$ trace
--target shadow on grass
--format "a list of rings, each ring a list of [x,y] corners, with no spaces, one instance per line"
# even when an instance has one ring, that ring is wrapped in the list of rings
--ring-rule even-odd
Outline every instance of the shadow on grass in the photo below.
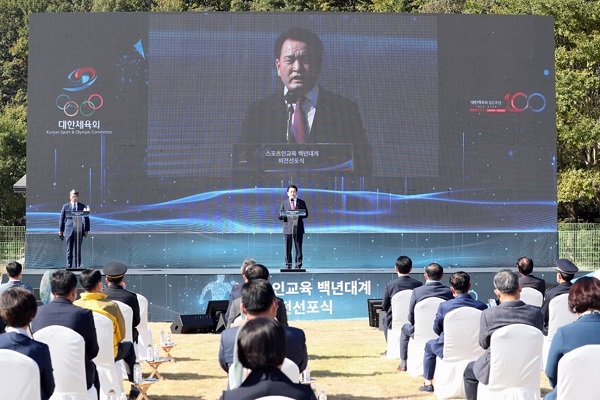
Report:
[[[166,380],[170,380],[174,381],[176,380],[180,381],[189,380],[212,379],[226,378],[226,375],[213,376],[215,375],[202,375],[195,373],[187,372],[179,373],[161,372],[159,371],[162,377]]]
[[[169,395],[149,395],[149,397],[153,400],[208,400],[207,398],[200,396],[191,396]],[[210,399],[213,400],[215,399]]]
[[[334,395],[328,394],[327,396],[328,400],[380,400],[383,398],[379,397],[357,396],[347,394],[338,394]],[[424,398],[429,398],[431,394],[429,393],[416,393],[413,395],[405,395],[397,397],[393,397],[392,399],[397,400],[401,399]]]
[[[390,371],[373,372],[357,373],[350,373],[335,371],[315,369],[316,370],[311,370],[311,376],[318,380],[318,378],[331,377],[335,378],[344,377],[370,377],[382,375],[386,375],[390,374]]]
[[[324,356],[320,355],[316,355],[310,354],[309,356],[309,360],[318,360],[337,359],[335,360],[342,359],[370,359],[368,358],[378,359],[382,357],[380,355],[366,356],[355,356],[333,355]]]

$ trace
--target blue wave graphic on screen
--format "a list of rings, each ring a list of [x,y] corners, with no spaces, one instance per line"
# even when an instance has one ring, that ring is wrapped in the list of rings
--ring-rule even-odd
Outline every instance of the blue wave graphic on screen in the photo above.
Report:
[[[507,195],[505,201],[491,200],[487,198],[502,198],[501,194],[483,189],[435,192],[412,195],[405,195],[366,191],[351,191],[345,192],[316,189],[301,189],[299,197],[307,202],[309,216],[305,223],[308,233],[371,233],[446,232],[538,232],[556,231],[556,202],[544,200],[512,201]],[[92,231],[96,233],[153,233],[162,232],[219,233],[281,233],[281,222],[277,219],[280,202],[286,199],[285,189],[254,188],[245,189],[212,191],[153,204],[117,206],[117,210],[104,212],[101,207],[97,208],[92,204]],[[43,233],[57,231],[59,212],[43,212],[34,210],[48,209],[50,205],[31,205],[27,214],[27,231]]]

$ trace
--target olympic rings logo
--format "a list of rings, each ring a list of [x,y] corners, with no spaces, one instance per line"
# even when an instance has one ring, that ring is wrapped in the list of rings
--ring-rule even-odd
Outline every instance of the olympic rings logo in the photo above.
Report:
[[[99,94],[95,93],[90,95],[87,99],[80,104],[72,100],[68,95],[64,94],[58,95],[55,101],[57,107],[64,112],[66,116],[73,117],[79,113],[86,117],[92,116],[94,112],[103,106],[103,97]]]
[[[507,104],[506,110],[512,112],[523,112],[527,110],[538,113],[543,111],[546,107],[546,100],[544,96],[539,93],[534,93],[527,95],[522,92],[518,92],[513,94],[508,93],[503,97]]]

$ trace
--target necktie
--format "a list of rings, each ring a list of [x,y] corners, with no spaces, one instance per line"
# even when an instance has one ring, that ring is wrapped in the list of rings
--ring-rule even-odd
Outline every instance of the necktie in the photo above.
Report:
[[[292,210],[295,210],[296,209],[295,204],[295,202],[293,198],[291,201],[291,206]]]
[[[294,136],[296,143],[302,144],[306,143],[307,138],[309,133],[308,122],[306,116],[302,107],[305,97],[301,97],[297,99],[295,108],[293,116],[293,122],[292,127]]]

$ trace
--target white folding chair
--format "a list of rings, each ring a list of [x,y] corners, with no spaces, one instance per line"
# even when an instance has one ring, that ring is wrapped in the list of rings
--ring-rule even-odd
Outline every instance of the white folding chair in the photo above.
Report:
[[[478,386],[478,399],[483,400],[539,400],[541,376],[539,369],[543,342],[543,335],[541,331],[533,326],[522,324],[511,324],[498,329],[492,334],[490,344],[490,373],[488,386],[481,383]]]
[[[148,318],[148,301],[146,297],[140,294],[136,294],[140,308],[140,323],[137,328],[139,334],[138,337],[138,345],[136,350],[136,354],[138,354],[138,359],[142,360],[146,360],[147,356],[147,352],[145,350],[147,347],[153,343],[152,333],[149,327]],[[138,348],[145,349],[140,352]]]
[[[287,358],[285,358],[283,363],[281,367],[281,371],[294,383],[300,383],[300,373],[298,365],[291,360]]]
[[[94,387],[87,389],[84,354],[85,354],[85,343],[83,337],[72,329],[62,326],[56,325],[52,325],[35,332],[34,336],[35,340],[46,344],[49,348],[52,361],[53,373],[55,384],[55,389],[51,399],[54,400],[76,400],[97,399],[97,393]]]
[[[437,358],[434,380],[435,380],[435,394],[438,399],[446,399],[456,396],[465,397],[463,378],[462,379],[465,368],[468,363],[475,360],[485,352],[480,346],[479,341],[480,321],[481,311],[471,307],[462,307],[449,312],[444,319],[444,355],[443,359]]]
[[[114,300],[112,301],[117,304],[123,316],[125,321],[126,329],[125,337],[123,341],[133,342],[133,335],[132,331],[133,319],[133,312],[132,308],[128,305],[120,301]],[[127,372],[127,367],[124,360],[120,361],[123,379],[128,379]],[[139,356],[136,345],[134,348],[136,357],[139,361]]]
[[[548,333],[544,340],[543,349],[543,357],[542,370],[545,369],[548,354],[553,337],[558,329],[563,326],[573,322],[577,320],[578,315],[570,311],[568,305],[568,294],[562,294],[552,299],[549,304],[548,309],[549,314]]]
[[[521,290],[520,300],[527,304],[532,305],[537,307],[541,307],[543,300],[543,294],[536,289],[530,287],[526,287]]]
[[[285,396],[272,395],[270,396],[266,396],[258,398],[257,400],[294,400],[294,398],[292,398]]]
[[[390,329],[388,329],[387,336],[387,349],[386,353],[388,358],[393,359],[400,359],[400,343],[401,329],[404,324],[408,323],[408,306],[413,290],[409,289],[398,292],[392,296],[391,302],[392,316],[392,325]]]
[[[112,390],[116,393],[120,393],[124,391],[123,384],[123,380],[120,368],[120,363],[115,363],[114,359],[113,332],[113,323],[111,319],[97,312],[93,312],[93,316],[96,329],[97,339],[99,350],[98,355],[93,360],[96,366],[100,382],[100,400],[108,400],[108,391]]]
[[[435,297],[431,297],[420,301],[416,304],[414,312],[414,338],[410,338],[408,349],[407,372],[412,376],[416,377],[423,374],[423,360],[425,344],[431,339],[439,337],[433,330],[433,324],[439,304],[446,300]]]
[[[600,382],[597,371],[600,369],[600,345],[586,345],[573,350],[563,356],[558,363],[557,388],[557,400],[589,399],[600,397]]]
[[[34,360],[16,351],[4,349],[0,349],[0,376],[2,379],[1,396],[3,400],[41,399],[40,378],[40,374],[38,365]]]

